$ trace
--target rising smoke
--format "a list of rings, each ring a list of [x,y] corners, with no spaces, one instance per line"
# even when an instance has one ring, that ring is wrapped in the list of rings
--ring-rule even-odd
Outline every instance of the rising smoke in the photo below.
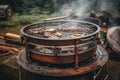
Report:
[[[62,5],[58,3],[57,4],[57,0],[52,0],[54,1],[54,5],[57,11],[63,15],[65,15],[69,14],[64,11],[67,9],[72,9],[73,11],[76,15],[80,15],[90,12],[92,10],[108,10],[116,8],[115,7],[114,0],[69,0],[69,2],[67,3],[62,4]]]

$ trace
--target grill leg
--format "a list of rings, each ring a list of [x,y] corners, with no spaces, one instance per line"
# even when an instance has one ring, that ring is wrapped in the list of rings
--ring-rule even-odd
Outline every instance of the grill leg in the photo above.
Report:
[[[79,61],[79,56],[78,53],[79,55],[79,50],[80,46],[77,45],[77,39],[75,42],[75,69],[76,69],[80,66],[78,65]]]

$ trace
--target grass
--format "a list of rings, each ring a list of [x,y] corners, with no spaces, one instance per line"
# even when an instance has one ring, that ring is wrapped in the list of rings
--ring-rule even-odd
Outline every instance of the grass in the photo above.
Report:
[[[16,14],[12,16],[13,17],[7,20],[0,21],[0,27],[7,27],[19,25],[26,25],[32,23],[41,21],[47,18],[52,17],[57,15],[55,12],[54,14],[48,15],[44,14],[38,15],[18,15]]]

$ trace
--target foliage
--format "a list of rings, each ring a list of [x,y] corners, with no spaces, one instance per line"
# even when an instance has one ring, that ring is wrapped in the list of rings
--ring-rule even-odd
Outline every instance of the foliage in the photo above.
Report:
[[[4,21],[0,21],[0,27],[6,27],[20,25],[26,25],[32,23],[41,21],[47,18],[52,17],[57,15],[55,12],[54,14],[48,15],[44,14],[38,15],[24,15],[14,14],[14,16],[13,17],[9,19]]]
[[[41,14],[43,10],[44,11],[47,11],[48,14],[52,13],[54,10],[53,4],[52,0],[0,0],[0,4],[9,4],[13,9],[15,13],[26,14],[33,14],[31,13],[36,14],[34,13],[39,14],[37,13]]]
[[[38,21],[40,21],[46,18],[48,18],[48,16],[51,17],[56,16],[56,14],[53,14],[55,6],[54,8],[54,4],[56,3],[60,6],[62,6],[62,4],[72,1],[70,0],[0,0],[0,4],[9,4],[12,8],[14,12],[14,13],[13,17],[5,21],[0,21],[0,27],[5,27],[19,25],[23,25],[31,23]],[[59,8],[58,5],[57,8]]]

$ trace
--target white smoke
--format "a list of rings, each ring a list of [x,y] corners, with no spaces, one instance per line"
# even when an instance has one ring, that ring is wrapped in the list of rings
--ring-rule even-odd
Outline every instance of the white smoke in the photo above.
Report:
[[[107,10],[114,9],[115,8],[114,4],[115,6],[114,0],[113,1],[111,0],[98,0],[99,5],[98,3],[99,7],[98,9],[101,10]]]
[[[69,4],[64,4],[60,10],[60,11],[64,16],[65,12],[64,13],[65,9],[67,9],[71,8],[72,9],[75,14],[76,12],[76,15],[80,15],[85,13],[90,10],[90,6],[92,6],[92,4],[93,4],[95,0],[92,1],[88,0],[76,0],[74,1]]]
[[[114,0],[69,0],[70,2],[71,3],[67,3],[59,6],[60,7],[56,10],[59,10],[59,13],[63,14],[61,15],[65,15],[69,14],[64,11],[67,9],[72,9],[73,10],[73,14],[74,13],[77,15],[82,15],[91,11],[92,10],[107,10],[115,8],[114,7],[114,3],[113,5]],[[53,0],[54,2],[55,7],[57,8],[59,3],[56,3],[56,0]]]

